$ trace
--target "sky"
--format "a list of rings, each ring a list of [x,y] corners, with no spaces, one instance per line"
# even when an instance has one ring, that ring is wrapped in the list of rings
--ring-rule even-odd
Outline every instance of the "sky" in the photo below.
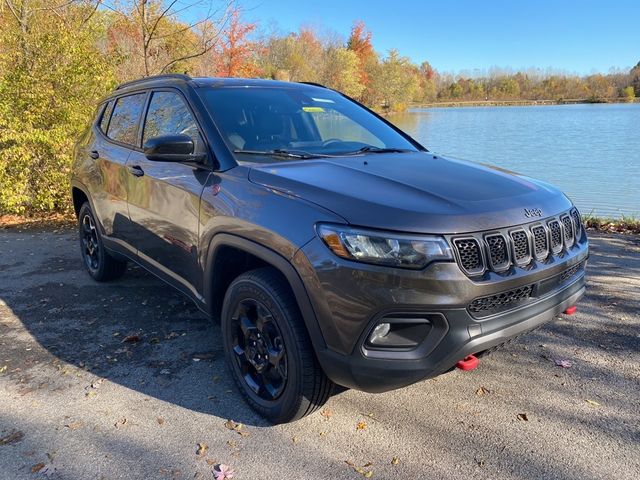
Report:
[[[275,24],[281,33],[296,31],[300,25],[315,26],[334,31],[346,37],[355,20],[363,20],[373,34],[374,48],[382,54],[394,47],[417,63],[427,60],[440,72],[486,70],[494,66],[518,69],[535,67],[585,75],[595,72],[608,72],[611,67],[624,68],[631,67],[640,61],[640,0],[537,0],[485,1],[457,0],[452,2],[437,0],[240,0],[246,19],[259,22],[263,30],[269,30]]]

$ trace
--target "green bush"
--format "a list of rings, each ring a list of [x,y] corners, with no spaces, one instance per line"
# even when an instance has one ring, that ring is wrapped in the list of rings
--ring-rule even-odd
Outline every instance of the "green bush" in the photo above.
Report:
[[[60,13],[63,18],[44,9],[48,2],[33,0],[24,4],[22,8],[32,8],[20,21],[11,15],[7,9],[0,12],[0,214],[15,213],[40,213],[66,210],[70,207],[68,179],[74,141],[86,125],[99,98],[107,93],[114,86],[113,70],[106,56],[96,48],[104,31],[101,21],[86,22],[88,4],[77,4]]]

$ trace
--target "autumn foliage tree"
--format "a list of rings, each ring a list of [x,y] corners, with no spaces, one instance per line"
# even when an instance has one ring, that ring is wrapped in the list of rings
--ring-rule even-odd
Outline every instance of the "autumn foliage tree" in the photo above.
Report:
[[[215,64],[215,75],[225,77],[256,77],[261,74],[261,70],[255,60],[255,56],[260,48],[259,44],[251,39],[250,36],[255,30],[257,25],[254,23],[243,23],[239,9],[235,9],[231,14],[228,24],[222,33],[222,37],[219,43],[219,47],[214,50]]]

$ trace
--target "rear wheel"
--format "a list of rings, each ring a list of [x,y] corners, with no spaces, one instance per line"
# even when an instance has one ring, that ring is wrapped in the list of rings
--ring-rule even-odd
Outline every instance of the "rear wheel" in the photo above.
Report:
[[[126,261],[122,261],[114,258],[105,250],[99,230],[89,203],[85,202],[80,209],[78,217],[78,223],[81,254],[87,271],[94,280],[102,282],[116,279],[122,276],[126,269]]]
[[[272,268],[263,268],[242,274],[231,284],[226,293],[222,313],[222,332],[226,357],[240,391],[251,406],[263,416],[275,423],[282,423],[296,420],[311,413],[324,404],[331,394],[333,384],[326,376],[318,363],[294,297],[287,282],[278,271]]]

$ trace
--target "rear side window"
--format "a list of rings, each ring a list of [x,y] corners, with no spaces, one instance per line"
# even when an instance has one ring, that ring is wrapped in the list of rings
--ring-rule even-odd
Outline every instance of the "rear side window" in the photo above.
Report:
[[[182,134],[190,136],[196,145],[196,151],[198,151],[199,139],[198,127],[190,111],[182,98],[179,94],[172,92],[154,92],[150,102],[143,133],[143,146],[147,139],[154,137],[173,134]]]
[[[139,121],[143,110],[146,94],[142,93],[122,97],[116,100],[111,119],[108,125],[107,136],[113,140],[131,145],[138,145],[137,137]]]
[[[114,103],[115,103],[113,100],[108,103],[104,109],[100,120],[99,127],[102,132],[106,134],[107,133],[107,129],[111,115],[113,111]]]

